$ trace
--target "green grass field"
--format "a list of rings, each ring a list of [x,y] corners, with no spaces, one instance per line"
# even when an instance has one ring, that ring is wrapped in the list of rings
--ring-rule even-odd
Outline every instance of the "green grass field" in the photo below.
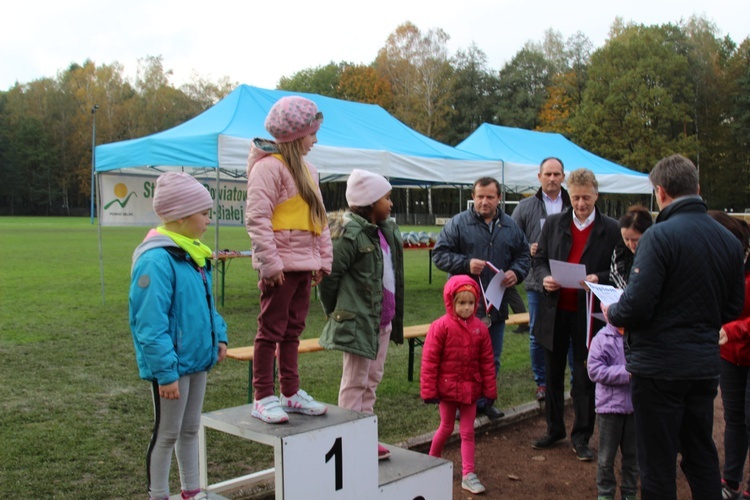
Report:
[[[0,289],[0,351],[2,378],[0,385],[0,491],[11,498],[123,498],[146,495],[145,455],[153,423],[149,384],[138,378],[128,320],[128,287],[132,251],[143,238],[148,228],[101,228],[105,304],[102,299],[97,228],[88,218],[0,218],[0,240],[6,255]],[[377,412],[381,442],[394,443],[437,429],[439,419],[436,406],[425,406],[419,397],[419,382],[407,382],[407,346],[391,345],[384,378],[378,392]],[[255,333],[258,308],[257,276],[249,259],[233,259],[226,269],[225,306],[218,308],[228,323],[230,346],[249,345]],[[445,274],[433,268],[433,281],[428,283],[428,251],[424,249],[405,250],[406,292],[406,325],[428,323],[444,313],[441,295]],[[208,430],[209,480],[213,483],[273,466],[272,449]],[[529,365],[528,336],[507,332],[499,382],[499,407],[508,407],[532,400],[534,385]],[[302,386],[320,401],[336,403],[342,356],[339,352],[322,352],[300,356]],[[247,364],[228,359],[210,372],[204,412],[246,403]],[[249,240],[243,227],[222,227],[220,247],[238,250],[249,249]],[[312,304],[304,338],[318,338],[325,320],[317,300]],[[175,462],[172,477],[172,492],[180,491]],[[422,229],[437,232],[439,228],[402,227],[402,231]],[[204,240],[213,247],[213,227]]]

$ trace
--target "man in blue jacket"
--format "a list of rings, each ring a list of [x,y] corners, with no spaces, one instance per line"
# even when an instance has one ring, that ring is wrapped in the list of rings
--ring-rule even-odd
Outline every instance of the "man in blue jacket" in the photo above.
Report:
[[[638,245],[628,284],[620,300],[604,311],[612,325],[626,328],[626,368],[632,375],[632,390],[642,499],[676,499],[676,461],[678,449],[682,457],[681,467],[689,483],[693,498],[709,500],[722,498],[718,455],[712,436],[714,415],[713,406],[717,391],[720,368],[719,331],[723,324],[736,318],[741,312],[744,300],[743,251],[737,238],[708,215],[706,205],[699,195],[698,171],[689,159],[675,154],[658,162],[649,175],[660,211],[655,225],[645,232]]]
[[[433,260],[437,268],[452,275],[463,274],[472,276],[480,285],[480,289],[486,289],[495,274],[488,262],[505,274],[502,284],[506,287],[511,287],[524,280],[530,268],[530,257],[528,243],[523,232],[511,218],[499,209],[502,191],[499,181],[490,177],[482,177],[474,183],[472,190],[473,207],[455,216],[442,228],[433,251]],[[492,342],[496,376],[499,371],[508,307],[504,298],[500,311],[493,307],[488,313],[482,299],[477,314],[488,325]],[[476,407],[491,419],[501,418],[505,414],[481,398]]]

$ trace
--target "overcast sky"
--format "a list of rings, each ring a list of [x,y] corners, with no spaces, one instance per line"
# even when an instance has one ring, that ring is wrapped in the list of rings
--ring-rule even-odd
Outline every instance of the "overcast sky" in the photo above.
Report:
[[[750,35],[750,0],[631,0],[627,1],[591,0],[552,1],[548,0],[465,0],[461,1],[389,0],[362,2],[338,0],[212,1],[133,0],[114,2],[106,0],[30,0],[6,6],[0,37],[0,90],[8,90],[15,82],[26,83],[42,77],[54,77],[70,65],[91,59],[96,65],[122,63],[127,77],[134,78],[138,59],[148,56],[162,56],[165,69],[174,71],[171,83],[178,86],[197,74],[214,82],[226,75],[233,82],[274,89],[281,76],[289,76],[302,69],[320,66],[332,61],[370,64],[391,33],[401,24],[409,20],[424,33],[438,27],[449,35],[450,55],[475,43],[487,55],[489,67],[498,71],[528,40],[540,41],[548,27],[559,31],[565,39],[580,30],[598,47],[603,46],[614,18],[646,24],[676,23],[695,14],[706,18],[718,27],[720,36],[729,35],[737,44]]]

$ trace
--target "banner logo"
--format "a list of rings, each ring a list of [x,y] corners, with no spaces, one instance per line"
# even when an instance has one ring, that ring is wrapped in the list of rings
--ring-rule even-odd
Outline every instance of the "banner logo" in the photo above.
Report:
[[[121,208],[126,208],[125,207],[132,196],[137,196],[134,191],[129,193],[127,186],[123,183],[117,183],[113,189],[114,194],[116,198],[110,202],[104,205],[104,210],[109,209],[109,207],[118,202]]]

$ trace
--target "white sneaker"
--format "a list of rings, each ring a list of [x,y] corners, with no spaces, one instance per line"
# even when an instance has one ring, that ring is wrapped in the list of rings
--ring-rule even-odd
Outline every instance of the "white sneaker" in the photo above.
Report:
[[[253,404],[252,416],[261,420],[267,423],[282,423],[288,421],[288,415],[282,408],[278,397],[272,395],[260,400],[255,400]]]
[[[463,489],[468,491],[474,494],[479,494],[485,492],[485,488],[480,482],[475,473],[470,473],[463,477],[462,483],[461,485]]]
[[[327,412],[327,407],[321,403],[317,402],[308,394],[304,390],[299,389],[296,394],[290,397],[287,397],[282,394],[280,399],[281,405],[287,412],[299,413],[313,416],[322,415]]]

